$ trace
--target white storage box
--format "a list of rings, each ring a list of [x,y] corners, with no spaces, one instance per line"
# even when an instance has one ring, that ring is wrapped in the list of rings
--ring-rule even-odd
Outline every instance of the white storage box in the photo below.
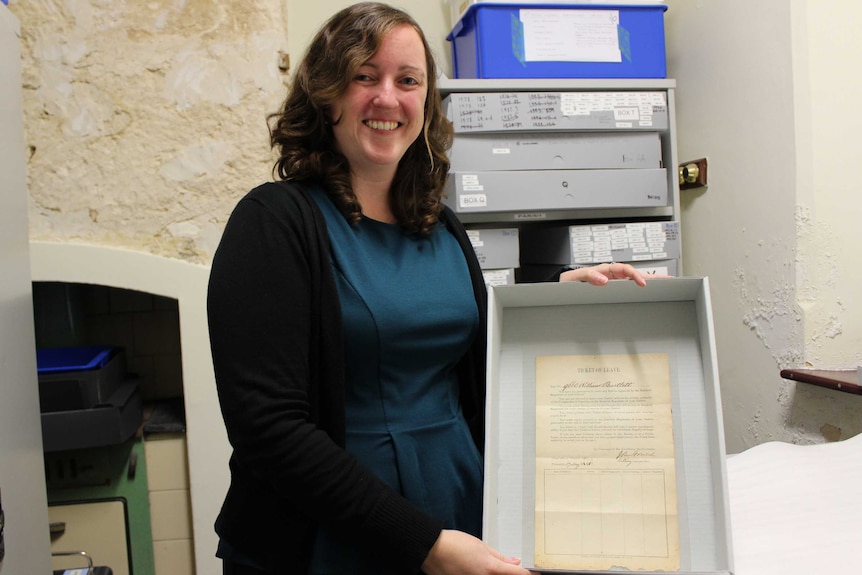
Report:
[[[480,264],[482,270],[515,268],[519,267],[520,258],[519,237],[519,228],[478,228],[476,229],[468,229],[467,233]]]
[[[540,264],[522,263],[519,269],[518,283],[530,283],[550,281],[562,270],[567,267],[573,269],[592,266],[596,264],[571,265],[565,266],[554,264]],[[649,276],[679,276],[679,259],[669,259],[667,260],[655,260],[639,262],[627,262],[643,274]]]
[[[547,569],[536,557],[547,552],[555,526],[548,521],[549,497],[543,496],[561,476],[572,489],[556,490],[570,506],[555,516],[559,524],[586,516],[613,524],[621,508],[635,500],[648,518],[667,516],[667,530],[646,530],[633,519],[623,527],[565,532],[565,545],[575,546],[590,559],[618,566],[635,555],[635,565],[627,564],[632,572],[644,552],[637,549],[637,533],[651,537],[667,535],[667,548],[675,549],[676,567],[668,570],[648,568],[638,572],[704,574],[733,572],[722,417],[708,281],[704,278],[651,279],[644,289],[629,281],[615,281],[601,288],[583,283],[523,284],[490,288],[489,304],[484,513],[484,540],[506,555],[521,557],[527,569]],[[662,486],[674,499],[648,498],[632,491],[647,486],[655,475],[642,477],[630,471],[648,472],[655,451],[628,449],[650,435],[648,427],[629,427],[646,414],[653,389],[669,389],[665,403],[669,416],[654,427],[666,429],[664,444],[671,443],[671,458],[660,459],[669,468]],[[562,447],[591,434],[607,454],[589,460],[565,453],[553,482],[544,474],[546,459],[537,460],[537,454],[545,449],[547,435],[544,421],[563,416],[562,427],[550,430],[554,439],[562,438]],[[564,416],[547,411],[545,392],[550,373],[539,369],[548,359],[571,361],[573,365],[591,366],[597,358],[622,365],[621,375],[609,374],[605,385],[590,386],[592,373],[614,371],[587,367],[560,371],[555,408]],[[608,493],[622,485],[627,497],[618,500],[597,498],[588,512],[578,506],[577,498],[586,498],[587,474],[605,473],[608,459],[632,465],[631,469],[610,469],[606,472],[619,480]],[[649,373],[651,377],[630,376],[626,362],[654,363],[658,358],[665,369]],[[596,569],[567,566],[551,568],[554,572],[619,573],[617,569]],[[623,532],[630,536],[622,553],[605,539],[619,537]],[[592,418],[589,427],[579,425]],[[625,397],[626,390],[637,392]]]
[[[466,172],[450,172],[447,181],[444,201],[457,213],[485,212],[514,212],[598,208],[664,207],[668,205],[666,169],[656,169],[622,170],[545,170]]]
[[[521,258],[524,263],[574,265],[586,265],[613,261],[622,262],[644,262],[655,260],[678,259],[680,255],[679,222],[624,222],[588,225],[532,227],[524,230],[521,237]]]
[[[598,92],[588,91],[556,92],[525,92],[453,93],[444,98],[443,103],[447,116],[452,122],[455,133],[504,132],[510,136],[514,133],[525,132],[620,131],[642,131],[659,132],[668,130],[669,122],[667,92],[658,90],[643,91]]]
[[[653,132],[575,133],[559,133],[537,132],[528,134],[472,133],[460,133],[454,138],[450,154],[450,170],[454,172],[483,171],[566,169],[641,169],[660,168],[662,164],[662,152],[659,134]]]
[[[662,276],[676,276],[679,274],[678,267],[679,259],[671,259],[669,260],[661,260],[638,262],[631,262],[631,265],[637,269],[643,274],[647,275]]]
[[[515,282],[515,268],[509,268],[507,269],[496,269],[482,270],[485,283],[488,286],[513,285]]]

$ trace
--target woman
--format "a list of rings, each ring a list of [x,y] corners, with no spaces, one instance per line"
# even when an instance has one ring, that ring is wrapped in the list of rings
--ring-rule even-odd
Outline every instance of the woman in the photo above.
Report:
[[[272,145],[281,153],[275,167],[281,181],[258,186],[239,202],[228,223],[212,266],[208,302],[212,352],[222,411],[232,448],[231,485],[216,524],[225,573],[396,574],[526,574],[518,559],[503,556],[480,541],[481,512],[486,293],[481,271],[463,227],[441,199],[449,164],[445,154],[453,137],[436,89],[437,70],[425,37],[417,24],[404,12],[376,2],[346,7],[330,19],[315,36],[271,128]],[[606,265],[564,272],[562,279],[606,283],[610,277],[628,277],[643,285],[643,277],[627,264]]]

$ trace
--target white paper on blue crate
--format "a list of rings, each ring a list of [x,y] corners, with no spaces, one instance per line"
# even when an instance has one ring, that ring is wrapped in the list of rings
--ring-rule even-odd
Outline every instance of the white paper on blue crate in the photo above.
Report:
[[[734,545],[735,575],[802,575],[834,573],[862,573],[862,528],[862,497],[859,493],[862,482],[862,434],[840,442],[804,446],[778,442],[764,443],[729,458],[727,462],[731,521]]]
[[[527,62],[537,61],[552,62],[622,62],[619,21],[620,19],[618,10],[576,10],[528,9],[522,8],[518,14],[523,25],[524,57]]]

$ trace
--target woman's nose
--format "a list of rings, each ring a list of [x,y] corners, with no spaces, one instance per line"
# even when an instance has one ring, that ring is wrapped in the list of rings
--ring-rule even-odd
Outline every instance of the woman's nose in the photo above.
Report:
[[[374,105],[385,108],[389,108],[397,106],[397,100],[394,85],[389,81],[379,83],[373,101]]]

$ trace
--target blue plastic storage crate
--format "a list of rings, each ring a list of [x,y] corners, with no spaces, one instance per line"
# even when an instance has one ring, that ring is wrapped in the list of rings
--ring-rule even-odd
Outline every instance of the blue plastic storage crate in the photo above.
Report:
[[[40,405],[42,413],[49,412],[89,409],[112,403],[112,395],[126,379],[124,356],[119,348],[104,346],[87,346],[83,347],[51,348],[36,348]]]
[[[666,78],[666,66],[664,20],[665,4],[498,4],[481,2],[468,7],[447,38],[452,44],[453,74],[455,78]],[[619,61],[575,61],[556,55],[554,61],[533,59],[526,53],[524,23],[521,18],[521,10],[582,11],[612,11],[619,16],[616,26],[616,35],[620,56]],[[561,17],[574,16],[561,13]]]

